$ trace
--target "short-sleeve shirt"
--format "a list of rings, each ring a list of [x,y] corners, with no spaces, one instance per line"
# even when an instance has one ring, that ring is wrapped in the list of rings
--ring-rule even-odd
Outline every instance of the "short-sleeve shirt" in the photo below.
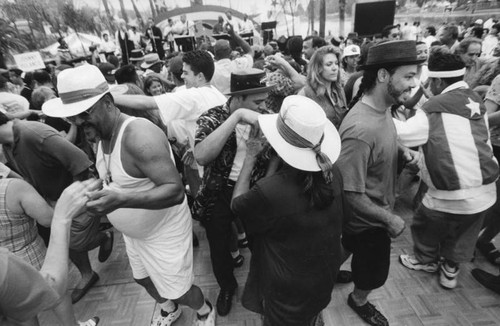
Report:
[[[500,75],[496,77],[495,77],[490,86],[485,97],[485,100],[489,100],[496,104],[500,106]],[[495,146],[500,147],[500,127],[496,126],[494,126],[490,128],[490,136],[492,145]]]
[[[35,317],[38,313],[52,308],[59,304],[61,298],[54,288],[50,287],[41,274],[32,266],[20,258],[9,252],[7,249],[0,247],[0,325],[4,326],[15,325],[20,322],[29,320]]]
[[[344,119],[339,130],[342,142],[342,149],[337,164],[342,174],[344,182],[344,190],[349,192],[364,193],[369,197],[374,204],[388,210],[394,208],[398,150],[396,139],[396,130],[389,110],[374,109],[360,100],[350,111]],[[384,223],[375,221],[353,210],[352,217],[345,227],[347,233],[358,233],[374,227],[385,227]]]
[[[14,139],[14,143],[10,146],[4,145],[4,151],[8,161],[42,196],[49,200],[54,201],[58,199],[64,189],[73,182],[74,177],[91,167],[92,163],[84,152],[61,136],[55,129],[42,123],[31,121],[24,121],[16,120],[13,125]]]

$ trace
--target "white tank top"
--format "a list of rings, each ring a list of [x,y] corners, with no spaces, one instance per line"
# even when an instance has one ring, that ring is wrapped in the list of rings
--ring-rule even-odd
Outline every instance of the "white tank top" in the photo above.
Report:
[[[121,208],[114,211],[108,214],[108,218],[115,228],[131,238],[144,239],[150,239],[156,237],[166,228],[171,236],[183,235],[187,232],[191,232],[191,216],[185,197],[183,203],[175,206],[163,209]],[[103,178],[107,175],[106,163],[108,163],[111,176],[111,181],[108,185],[104,184],[104,187],[118,192],[127,193],[136,193],[150,190],[156,186],[149,178],[138,178],[130,176],[123,167],[121,153],[123,134],[129,124],[133,121],[141,118],[129,117],[124,122],[120,128],[113,150],[110,154],[104,154],[102,147],[102,142],[99,143],[96,160],[96,166],[101,178]],[[173,154],[170,149],[170,156],[173,161]]]

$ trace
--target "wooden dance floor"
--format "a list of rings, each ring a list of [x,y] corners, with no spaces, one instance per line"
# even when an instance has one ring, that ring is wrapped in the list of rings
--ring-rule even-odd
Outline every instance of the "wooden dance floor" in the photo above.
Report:
[[[497,275],[499,269],[491,265],[479,254],[474,262],[462,265],[458,279],[459,285],[455,290],[446,290],[440,287],[437,274],[407,270],[398,261],[399,254],[412,252],[412,241],[409,229],[412,213],[408,199],[403,198],[397,202],[396,211],[407,221],[407,228],[402,236],[393,241],[390,274],[385,286],[373,292],[369,298],[389,320],[390,325],[448,325],[452,326],[465,325],[500,325],[500,296],[482,287],[470,274],[470,270],[475,267],[480,267]],[[91,259],[94,270],[99,274],[100,280],[74,308],[77,319],[84,320],[97,315],[102,319],[99,326],[116,325],[149,326],[152,319],[159,313],[159,309],[152,298],[138,285],[133,281],[121,234],[117,232],[115,236],[115,244],[112,255],[106,263],[98,263],[97,250],[91,251]],[[347,294],[352,290],[353,284],[339,284],[334,288],[330,304],[322,313],[327,326],[347,326],[366,325],[346,304]],[[207,241],[202,228],[196,225],[195,230],[200,240],[200,247],[194,249],[194,259],[196,279],[195,283],[201,287],[211,302],[215,304],[218,292],[218,286],[212,274]],[[260,316],[244,309],[241,305],[240,299],[248,271],[250,254],[247,248],[242,250],[246,260],[243,266],[235,271],[239,284],[239,289],[233,301],[233,309],[227,317],[217,317],[217,325],[226,326],[251,326],[262,325]],[[174,325],[179,326],[192,325],[195,317],[191,310],[184,307],[182,316]],[[57,325],[54,315],[50,312],[41,314],[41,325]],[[69,285],[71,289],[77,284],[79,275],[75,267],[71,265]],[[349,260],[342,268],[350,269]]]

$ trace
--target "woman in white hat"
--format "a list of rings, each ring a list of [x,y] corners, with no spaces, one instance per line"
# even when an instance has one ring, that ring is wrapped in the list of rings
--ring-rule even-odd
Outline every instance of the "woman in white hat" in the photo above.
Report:
[[[331,293],[341,262],[341,246],[340,241],[342,222],[346,212],[341,175],[334,164],[340,152],[340,138],[334,126],[327,118],[322,108],[312,100],[302,96],[293,95],[285,98],[279,114],[259,116],[259,125],[266,139],[281,159],[281,168],[275,173],[260,180],[250,189],[250,175],[258,153],[262,147],[262,138],[251,137],[247,143],[246,159],[234,190],[231,208],[244,222],[253,239],[253,247],[251,265],[242,301],[245,308],[264,315],[264,325],[280,325],[295,326],[314,325],[321,320],[320,313],[330,301]]]

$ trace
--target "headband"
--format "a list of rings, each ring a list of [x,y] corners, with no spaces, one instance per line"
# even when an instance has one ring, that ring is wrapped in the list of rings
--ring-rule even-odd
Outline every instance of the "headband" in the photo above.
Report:
[[[327,155],[321,151],[321,145],[324,138],[324,133],[321,138],[317,144],[313,144],[298,134],[286,124],[283,117],[279,113],[278,115],[277,123],[276,123],[278,132],[285,141],[291,145],[300,148],[309,148],[313,150],[316,154],[316,160],[323,174],[324,179],[327,183],[331,183],[333,179],[332,167],[333,165]]]
[[[104,82],[94,88],[77,90],[69,92],[61,93],[59,95],[61,100],[63,104],[70,104],[86,100],[93,97],[97,96],[102,95],[109,91],[108,83]]]
[[[428,73],[428,77],[431,78],[448,78],[459,77],[465,75],[466,69],[467,68],[463,68],[463,69],[448,71],[433,71],[429,70]]]

